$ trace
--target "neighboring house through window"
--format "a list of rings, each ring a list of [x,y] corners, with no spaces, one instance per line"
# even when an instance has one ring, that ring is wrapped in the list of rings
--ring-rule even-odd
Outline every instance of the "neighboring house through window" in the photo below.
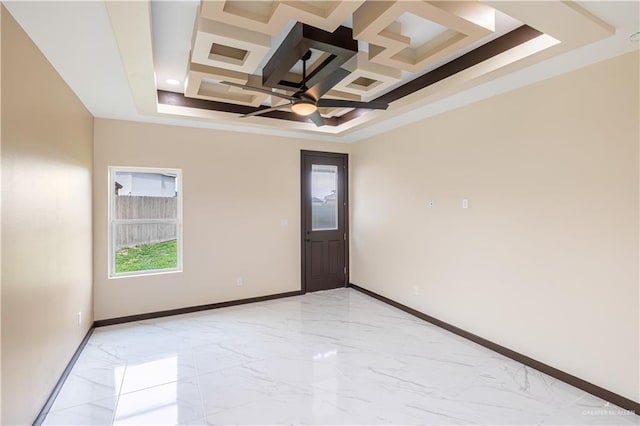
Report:
[[[110,167],[110,201],[109,205],[110,241],[109,253],[110,277],[129,276],[133,275],[180,271],[182,267],[182,212],[181,171],[177,169],[159,169]]]

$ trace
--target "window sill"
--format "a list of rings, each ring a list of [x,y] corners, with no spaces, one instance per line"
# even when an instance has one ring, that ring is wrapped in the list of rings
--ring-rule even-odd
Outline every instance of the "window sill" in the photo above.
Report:
[[[152,270],[139,272],[119,273],[113,275],[109,275],[108,279],[117,279],[128,278],[149,276],[181,273],[184,271],[181,269],[168,269],[166,270]]]

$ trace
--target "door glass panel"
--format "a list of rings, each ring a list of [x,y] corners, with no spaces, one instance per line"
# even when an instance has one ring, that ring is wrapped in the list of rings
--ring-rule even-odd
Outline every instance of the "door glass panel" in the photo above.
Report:
[[[311,179],[312,231],[331,230],[338,230],[338,207],[337,203],[338,197],[338,166],[334,165],[314,165],[312,167]]]

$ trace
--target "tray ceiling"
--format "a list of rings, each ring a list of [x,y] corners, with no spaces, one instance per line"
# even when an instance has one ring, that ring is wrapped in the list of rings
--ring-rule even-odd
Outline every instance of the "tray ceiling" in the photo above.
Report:
[[[638,31],[638,2],[408,1],[194,1],[174,1],[5,3],[12,13],[93,113],[99,116],[331,140],[355,140],[460,105],[580,66],[637,48],[629,42],[627,32]],[[102,73],[81,55],[90,48],[71,33],[80,26],[73,19],[46,20],[55,13],[82,15],[94,27],[106,31],[102,19],[107,18],[112,33],[99,40],[103,45],[103,63],[111,54],[108,37],[113,37],[121,67],[109,73],[115,92],[116,80],[125,77],[129,95],[120,97],[120,110],[109,112],[107,106],[119,103],[115,98],[91,89],[78,70]],[[324,120],[322,127],[284,108],[259,116],[243,118],[239,116],[289,102],[276,96],[236,87],[241,84],[265,89],[287,96],[296,95],[300,84],[321,84],[322,88],[308,92],[324,99],[388,103],[388,110],[370,110],[359,108],[319,108]],[[307,81],[302,82],[302,55],[310,49],[311,57],[307,63]]]

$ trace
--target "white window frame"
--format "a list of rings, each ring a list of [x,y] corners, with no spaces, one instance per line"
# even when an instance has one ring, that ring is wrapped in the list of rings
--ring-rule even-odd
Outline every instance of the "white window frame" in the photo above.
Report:
[[[109,175],[108,182],[108,270],[108,278],[120,278],[182,272],[183,237],[182,214],[182,169],[166,168],[131,167],[109,166],[108,171]],[[115,193],[115,176],[116,172],[161,173],[168,173],[175,174],[177,178],[177,217],[175,220],[169,219],[161,219],[139,220],[140,219],[119,220],[115,219],[114,209],[115,205],[114,201]],[[117,273],[115,269],[115,235],[114,228],[116,224],[141,223],[176,223],[176,228],[177,264],[176,268],[127,272],[123,272]]]

